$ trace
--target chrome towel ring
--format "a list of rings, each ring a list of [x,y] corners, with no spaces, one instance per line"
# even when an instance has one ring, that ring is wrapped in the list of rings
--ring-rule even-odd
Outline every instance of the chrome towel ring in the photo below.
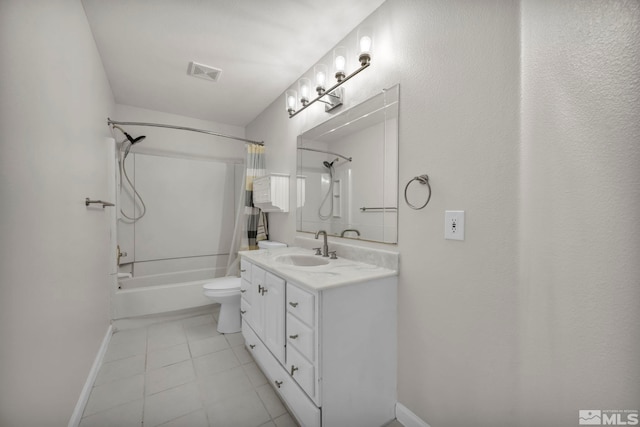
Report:
[[[431,188],[429,183],[429,179],[428,175],[424,174],[423,175],[417,176],[413,178],[407,183],[405,187],[404,194],[405,201],[409,207],[415,210],[419,210],[424,208],[429,202],[431,197]],[[410,185],[414,181],[418,181],[420,184],[427,185],[428,191],[428,196],[426,202],[421,206],[416,206],[409,202],[407,195],[407,191]]]

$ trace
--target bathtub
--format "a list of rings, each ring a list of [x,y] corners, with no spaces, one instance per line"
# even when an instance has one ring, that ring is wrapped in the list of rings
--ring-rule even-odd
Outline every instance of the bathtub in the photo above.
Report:
[[[214,278],[224,275],[224,269],[208,268],[210,269],[202,269],[118,279],[118,285],[113,295],[112,302],[112,319],[118,319],[136,317],[188,309],[212,304],[211,300],[203,295],[202,285]]]

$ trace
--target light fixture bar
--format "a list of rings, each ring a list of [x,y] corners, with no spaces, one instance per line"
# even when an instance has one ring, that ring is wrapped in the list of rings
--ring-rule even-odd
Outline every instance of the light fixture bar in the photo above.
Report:
[[[366,68],[370,66],[370,62],[366,63],[347,76],[341,81],[337,83],[322,94],[310,101],[305,105],[298,110],[293,113],[290,113],[289,118],[293,117],[307,108],[314,103],[322,98],[327,95],[331,95],[331,91],[332,92],[353,77],[362,71]]]

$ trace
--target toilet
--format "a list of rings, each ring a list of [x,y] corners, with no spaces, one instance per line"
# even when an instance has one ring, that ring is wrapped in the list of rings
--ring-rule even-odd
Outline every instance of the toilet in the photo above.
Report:
[[[204,284],[203,289],[204,295],[214,301],[221,304],[218,322],[217,331],[221,333],[236,333],[241,331],[241,322],[240,305],[241,297],[240,288],[242,279],[239,277],[229,276],[214,279]],[[283,243],[271,241],[259,241],[258,245],[260,249],[267,249],[279,247],[286,247],[287,245]]]

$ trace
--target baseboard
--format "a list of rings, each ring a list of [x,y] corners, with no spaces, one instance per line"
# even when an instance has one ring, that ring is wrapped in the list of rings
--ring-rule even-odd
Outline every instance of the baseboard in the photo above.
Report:
[[[69,422],[68,427],[78,427],[80,423],[87,402],[101,366],[111,338],[113,333],[113,326],[109,324],[109,326],[103,340],[90,371],[73,413]]]
[[[405,427],[430,427],[426,422],[421,419],[415,414],[403,405],[399,403],[396,403],[396,419]]]

